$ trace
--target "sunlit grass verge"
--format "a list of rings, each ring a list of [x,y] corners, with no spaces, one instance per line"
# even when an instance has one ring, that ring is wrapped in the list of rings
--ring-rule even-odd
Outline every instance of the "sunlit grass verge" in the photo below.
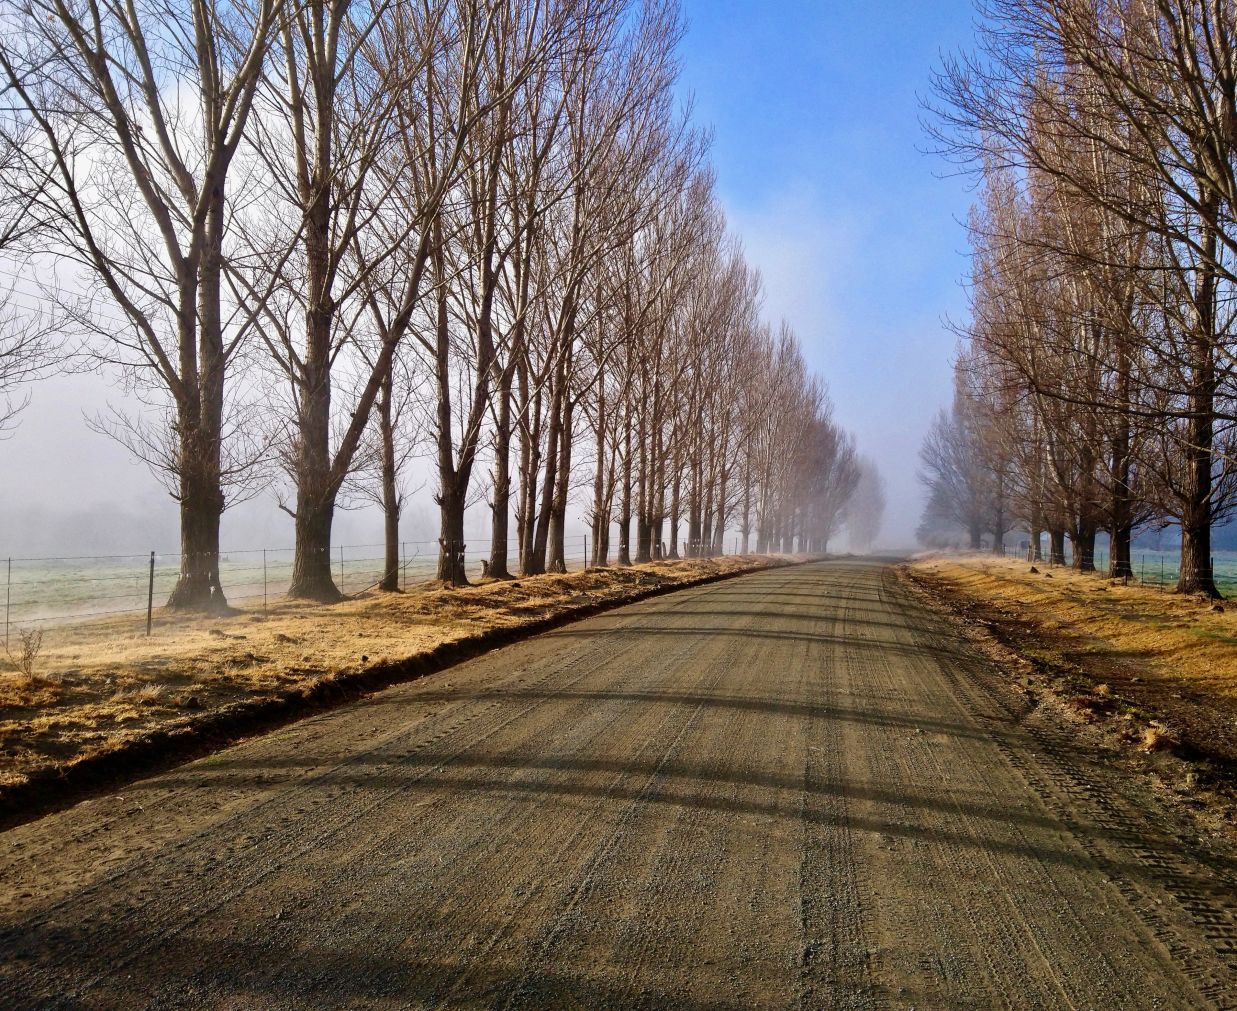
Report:
[[[1218,602],[1200,595],[1179,595],[1132,582],[991,556],[924,556],[907,567],[911,579],[964,621],[963,634],[998,646],[993,657],[1030,701],[1053,701],[1133,760],[1132,766],[1151,773],[1163,793],[1201,818],[1200,824],[1228,836],[1237,833],[1237,602]]]
[[[239,611],[229,617],[192,619],[160,614],[151,638],[132,634],[131,624],[84,623],[41,652],[34,678],[12,664],[0,669],[0,826],[26,819],[82,791],[226,744],[229,740],[269,728],[305,712],[440,669],[502,644],[635,599],[793,561],[789,557],[729,556],[496,581],[450,590],[434,584],[407,593],[387,594],[371,591],[333,606],[283,601],[264,611]]]
[[[1237,608],[1201,596],[1183,595],[1058,567],[1050,569],[1040,563],[1033,567],[1025,561],[978,556],[930,557],[916,561],[915,570],[944,580],[970,596],[1004,608],[1012,617],[1035,623],[1039,631],[1057,639],[1064,660],[1076,664],[1088,657],[1132,662],[1142,669],[1144,678],[1237,703]]]

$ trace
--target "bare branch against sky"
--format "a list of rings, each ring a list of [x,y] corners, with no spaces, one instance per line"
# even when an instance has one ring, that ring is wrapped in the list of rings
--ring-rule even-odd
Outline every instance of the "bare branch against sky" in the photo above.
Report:
[[[965,41],[966,7],[930,18],[937,39],[896,72],[856,65],[838,33],[869,39],[892,23],[843,17],[825,27],[817,10],[762,14],[669,0],[399,3],[362,9],[343,0],[313,10],[266,0],[235,6],[89,3],[81,9],[23,0],[5,16],[7,207],[21,210],[5,227],[7,456],[31,478],[2,492],[0,522],[10,552],[141,548],[179,536],[184,572],[171,602],[195,609],[226,606],[217,575],[220,542],[296,544],[295,595],[334,600],[330,545],[343,539],[384,540],[390,565],[408,532],[441,538],[441,577],[458,579],[452,545],[470,541],[496,575],[561,568],[568,531],[589,532],[595,560],[835,543],[858,473],[850,458],[861,448],[886,475],[890,538],[906,541],[919,505],[913,448],[948,390],[949,336],[939,318],[957,300],[946,229],[957,194],[918,152],[916,89],[926,83],[937,45]],[[929,230],[886,177],[881,190],[856,161],[900,171],[940,199],[935,253],[915,250]],[[861,248],[881,218],[898,221],[879,273],[897,277],[895,300],[856,299],[877,271]],[[74,534],[80,506],[131,513],[107,538]],[[882,136],[844,100],[859,93],[891,116]]]

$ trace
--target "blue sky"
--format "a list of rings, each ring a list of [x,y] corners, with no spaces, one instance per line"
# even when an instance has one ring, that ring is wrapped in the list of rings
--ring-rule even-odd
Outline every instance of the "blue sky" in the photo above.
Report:
[[[931,416],[950,396],[950,364],[956,340],[942,325],[943,315],[961,315],[965,302],[958,282],[966,267],[964,234],[960,225],[972,198],[965,180],[940,177],[947,167],[925,150],[920,103],[943,52],[971,47],[973,10],[970,0],[860,4],[803,1],[772,4],[710,0],[682,0],[689,30],[682,46],[682,91],[694,96],[696,120],[714,129],[713,159],[726,212],[766,282],[766,315],[791,321],[813,366],[829,383],[839,420],[857,434],[862,449],[880,463],[889,502],[882,544],[909,544],[923,500],[915,476],[918,447]]]

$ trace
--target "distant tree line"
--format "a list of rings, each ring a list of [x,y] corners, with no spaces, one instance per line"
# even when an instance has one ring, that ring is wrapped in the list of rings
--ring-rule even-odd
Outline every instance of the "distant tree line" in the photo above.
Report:
[[[938,419],[921,452],[930,496],[921,534],[930,539],[950,527],[962,530],[973,548],[989,533],[997,546],[1015,526],[1028,531],[1035,551],[1046,531],[1052,560],[1062,562],[1068,537],[1077,567],[1092,568],[1097,531],[1109,534],[1112,577],[1131,574],[1131,536],[1140,525],[1179,527],[1181,547],[1180,592],[1217,593],[1211,571],[1211,529],[1233,509],[1235,481],[1237,221],[1237,7],[1229,3],[1116,0],[984,0],[979,53],[949,61],[937,79],[934,130],[945,151],[978,174],[981,195],[971,215],[970,320],[962,326],[953,407]]]
[[[673,97],[681,19],[673,0],[295,0],[172,0],[13,0],[1,15],[3,247],[12,284],[0,351],[0,384],[7,389],[63,364],[65,333],[79,338],[72,358],[119,371],[133,395],[128,405],[91,420],[158,472],[181,508],[182,572],[170,606],[205,610],[226,604],[218,576],[220,519],[228,505],[273,486],[296,526],[292,596],[328,602],[339,597],[329,563],[334,512],[356,495],[378,502],[386,515],[387,588],[395,588],[408,462],[422,451],[434,460],[440,523],[439,577],[460,580],[465,509],[486,500],[493,519],[487,569],[495,577],[563,570],[569,496],[585,500],[594,565],[720,553],[728,529],[755,551],[823,550],[840,525],[859,474],[854,440],[834,422],[824,384],[809,373],[794,334],[761,321],[761,282],[726,229],[707,161],[707,141]]]

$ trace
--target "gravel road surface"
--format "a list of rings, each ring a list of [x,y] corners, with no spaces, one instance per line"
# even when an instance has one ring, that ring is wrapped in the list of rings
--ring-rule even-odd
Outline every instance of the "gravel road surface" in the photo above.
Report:
[[[1237,1007],[1237,872],[1231,859],[1194,843],[1144,784],[1125,777],[1046,707],[1035,708],[903,587],[889,564],[840,561],[763,572],[630,605],[295,725],[0,835],[0,1007],[483,1007],[866,1008],[870,1007],[1155,1008]]]

